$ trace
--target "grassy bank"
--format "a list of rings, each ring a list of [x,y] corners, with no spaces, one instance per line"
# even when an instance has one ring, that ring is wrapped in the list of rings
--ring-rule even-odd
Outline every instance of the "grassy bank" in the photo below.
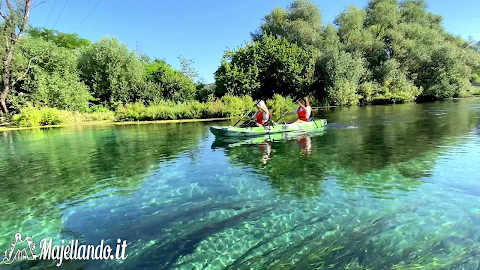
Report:
[[[178,120],[195,119],[213,119],[238,117],[246,113],[254,110],[255,102],[250,96],[238,97],[227,95],[219,99],[203,102],[196,101],[182,102],[165,101],[163,100],[147,105],[141,102],[117,106],[115,111],[108,110],[100,106],[95,108],[90,112],[81,112],[61,110],[55,108],[27,106],[20,109],[18,113],[11,118],[12,126],[18,128],[27,127],[74,125],[79,124],[98,123],[140,121]],[[284,98],[279,95],[275,95],[273,99],[266,101],[272,113],[279,113],[286,110],[291,110],[297,106],[291,98]]]
[[[180,123],[198,122],[217,121],[227,120],[231,118],[207,118],[205,119],[191,119],[169,120],[165,120],[143,121],[130,121],[116,122],[107,120],[99,121],[92,121],[76,123],[65,124],[53,125],[48,125],[32,127],[19,127],[15,125],[10,125],[0,126],[0,132],[5,131],[25,130],[39,128],[39,129],[46,128],[58,128],[62,127],[83,126],[107,126],[112,125],[110,126],[121,125],[132,125],[155,124]]]

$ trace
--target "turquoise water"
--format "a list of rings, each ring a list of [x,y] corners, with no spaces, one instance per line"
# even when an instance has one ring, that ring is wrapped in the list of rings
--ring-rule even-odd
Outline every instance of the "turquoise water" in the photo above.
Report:
[[[117,237],[128,242],[126,261],[63,261],[64,269],[478,269],[480,260],[480,99],[433,103],[329,109],[317,112],[318,118],[326,118],[330,124],[319,132],[283,137],[232,142],[216,140],[207,128],[211,125],[227,125],[231,122],[220,122],[77,127],[0,132],[0,256],[9,246],[16,232],[31,236],[38,246],[41,239],[47,237],[56,241],[76,239],[86,244],[99,244],[101,239],[115,247]],[[51,261],[28,261],[6,266],[0,263],[0,268],[56,268]]]

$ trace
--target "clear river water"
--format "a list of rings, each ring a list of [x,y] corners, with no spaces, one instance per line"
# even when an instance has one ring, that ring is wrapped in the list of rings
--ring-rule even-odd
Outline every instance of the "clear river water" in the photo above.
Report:
[[[96,245],[102,240],[115,247],[118,238],[127,241],[126,260],[64,260],[60,268],[69,269],[451,269],[479,269],[480,258],[480,98],[430,103],[329,109],[317,111],[316,117],[328,119],[328,126],[316,132],[239,141],[218,140],[209,130],[210,125],[230,125],[231,121],[164,124],[141,124],[109,126],[84,126],[0,132],[0,262],[17,232],[37,243],[35,252],[40,253],[39,240],[50,237],[57,245],[75,239],[82,243]],[[0,264],[0,269],[57,269],[54,261],[16,261],[10,265]]]

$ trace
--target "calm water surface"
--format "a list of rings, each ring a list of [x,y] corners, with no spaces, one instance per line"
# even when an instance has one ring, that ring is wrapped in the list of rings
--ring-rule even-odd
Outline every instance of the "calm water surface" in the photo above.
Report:
[[[78,127],[0,132],[0,256],[9,246],[16,232],[31,236],[38,246],[41,238],[53,238],[56,244],[78,238],[82,243],[98,245],[101,239],[115,247],[117,238],[128,241],[126,261],[63,261],[62,268],[70,269],[477,269],[480,259],[480,99],[431,103],[334,109],[318,112],[317,116],[328,120],[330,124],[320,132],[292,136],[234,142],[217,140],[208,130],[209,125],[225,125],[231,122]],[[14,263],[11,268],[56,268],[50,261]],[[8,267],[0,263],[0,269]]]

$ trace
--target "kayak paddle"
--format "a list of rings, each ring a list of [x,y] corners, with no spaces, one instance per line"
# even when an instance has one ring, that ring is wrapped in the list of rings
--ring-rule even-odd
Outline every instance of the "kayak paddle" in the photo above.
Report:
[[[276,123],[288,113],[290,112],[288,111],[286,111],[286,112],[282,114],[283,115],[274,122]]]
[[[241,120],[245,118],[245,116],[251,113],[251,111],[247,111],[247,113],[246,113],[236,122],[234,126],[236,126]],[[256,107],[260,102],[262,99],[258,101],[253,107]]]

